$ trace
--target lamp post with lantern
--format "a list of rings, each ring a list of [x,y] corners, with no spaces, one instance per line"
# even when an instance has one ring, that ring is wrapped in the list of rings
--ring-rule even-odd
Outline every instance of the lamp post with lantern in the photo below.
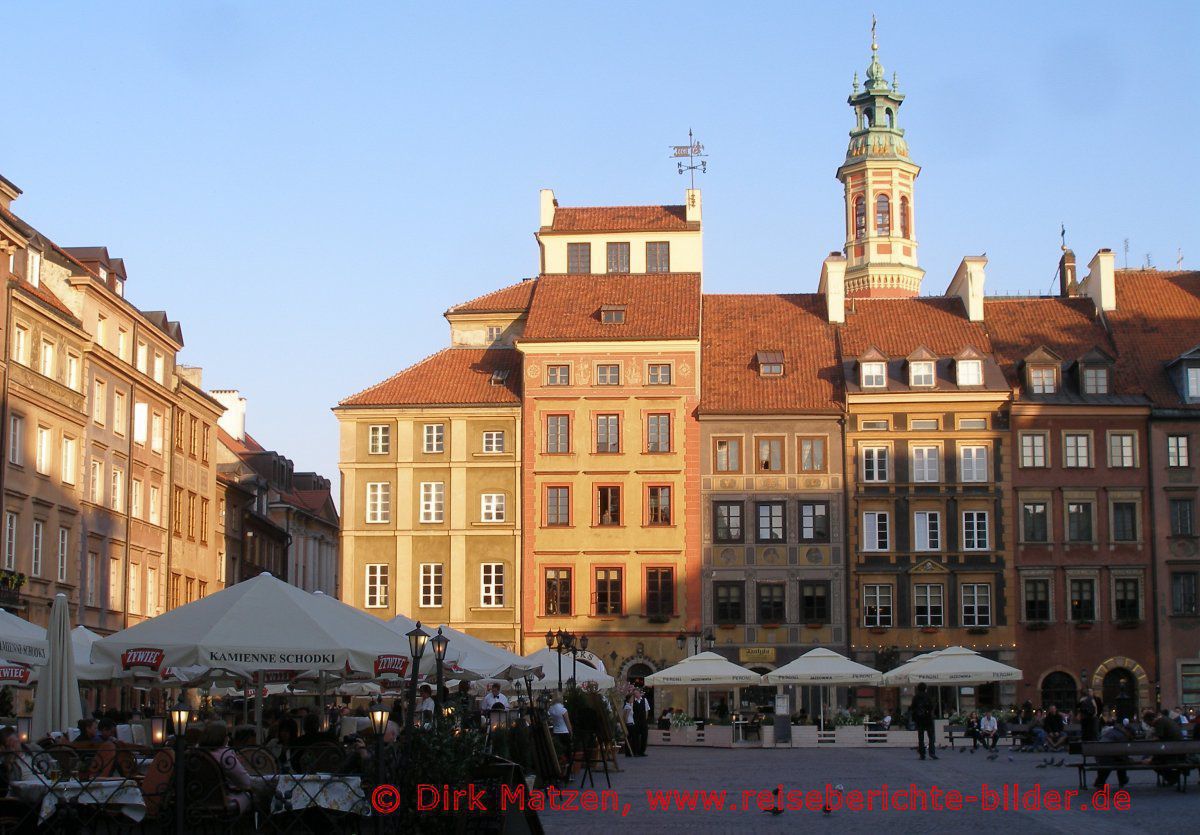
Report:
[[[174,770],[175,792],[175,819],[177,832],[184,832],[185,778],[186,729],[190,718],[190,708],[181,700],[170,712],[174,732],[175,750],[175,766]]]
[[[571,652],[571,647],[574,643],[575,637],[570,633],[560,629],[556,632],[549,630],[546,634],[546,638],[547,648],[555,651],[558,655],[558,690],[561,695],[562,689],[562,655],[567,652]]]
[[[432,641],[436,664],[436,686],[434,694],[435,714],[435,722],[440,724],[442,714],[443,667],[449,640],[443,633],[440,626]]]
[[[416,719],[417,692],[419,663],[430,637],[421,627],[419,620],[412,631],[406,633],[409,643],[410,654],[413,666],[410,679],[408,715],[404,731],[406,738],[411,738]]]
[[[572,656],[572,680],[577,688],[578,687],[577,676],[577,661],[579,653],[587,651],[589,641],[588,636],[584,635],[579,637],[577,641],[572,641],[570,649]]]

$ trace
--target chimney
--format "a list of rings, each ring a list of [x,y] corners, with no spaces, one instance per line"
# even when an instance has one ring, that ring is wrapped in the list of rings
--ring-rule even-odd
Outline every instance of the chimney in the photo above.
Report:
[[[0,209],[9,210],[12,202],[23,193],[21,190],[1,175],[0,176]]]
[[[246,398],[240,396],[240,392],[236,390],[215,390],[208,393],[225,407],[225,411],[218,420],[218,426],[236,440],[243,441],[245,437]]]
[[[819,284],[818,292],[826,297],[828,322],[841,324],[845,322],[845,275],[847,263],[845,256],[840,252],[831,252],[823,262]]]
[[[540,227],[545,228],[553,225],[555,210],[558,205],[552,189],[540,189]]]
[[[1065,298],[1079,295],[1079,289],[1076,277],[1076,260],[1072,249],[1064,248],[1058,266],[1058,271],[1060,283],[1060,295]]]
[[[1106,312],[1116,310],[1115,287],[1115,256],[1111,249],[1103,248],[1098,251],[1089,264],[1089,273],[1079,286],[1081,291],[1093,300],[1099,310]]]
[[[984,318],[984,292],[986,256],[966,256],[962,260],[945,294],[947,296],[957,296],[962,299],[967,311],[969,320],[973,322],[982,322]]]
[[[197,366],[189,366],[177,365],[175,369],[177,375],[191,385],[202,390],[202,368]]]
[[[692,188],[686,190],[686,221],[700,223],[702,218],[701,190]]]

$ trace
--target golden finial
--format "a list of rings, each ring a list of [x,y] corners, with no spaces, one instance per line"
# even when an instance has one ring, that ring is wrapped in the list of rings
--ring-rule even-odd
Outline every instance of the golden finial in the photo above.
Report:
[[[875,14],[872,14],[871,35],[871,48],[873,52],[878,52],[878,45],[876,35],[876,28],[877,22]]]

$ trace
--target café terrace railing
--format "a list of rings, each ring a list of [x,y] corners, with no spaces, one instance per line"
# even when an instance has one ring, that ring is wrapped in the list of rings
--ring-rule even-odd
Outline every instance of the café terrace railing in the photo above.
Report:
[[[377,783],[398,783],[402,759],[395,742],[378,748],[349,750],[333,742],[289,749],[282,768],[270,750],[256,746],[234,749],[183,748],[182,769],[176,770],[177,751],[170,746],[158,749],[123,746],[115,752],[61,745],[33,754],[0,754],[0,782],[9,789],[0,801],[0,833],[211,833],[264,832],[291,833],[399,833],[402,817],[373,814],[370,800]],[[250,792],[231,791],[229,772],[239,772],[250,779]],[[108,770],[112,776],[96,776]]]

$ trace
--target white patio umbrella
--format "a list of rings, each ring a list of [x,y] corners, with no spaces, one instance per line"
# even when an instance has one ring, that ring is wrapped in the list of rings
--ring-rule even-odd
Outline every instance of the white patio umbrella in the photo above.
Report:
[[[886,686],[894,686],[920,683],[954,685],[968,685],[1021,679],[1023,675],[1021,670],[987,658],[972,650],[959,646],[954,646],[915,657],[904,664],[884,674],[883,681]]]
[[[764,679],[771,684],[819,685],[820,689],[820,723],[823,730],[825,687],[831,685],[876,685],[884,678],[879,671],[853,661],[831,650],[823,648],[814,648],[785,665],[764,675]]]
[[[594,681],[600,689],[606,690],[615,687],[615,679],[604,670],[594,667],[592,662],[581,658],[575,661],[569,653],[563,653],[562,658],[563,682],[574,676],[577,684]],[[531,666],[539,666],[546,675],[532,685],[534,690],[552,690],[558,688],[557,668],[558,662],[558,653],[544,647],[524,657],[524,663]]]
[[[508,681],[539,675],[537,668],[529,666],[521,656],[476,637],[443,624],[439,626],[423,623],[422,628],[433,637],[440,628],[443,636],[449,639],[444,673],[447,680],[474,680],[480,678],[498,679]],[[398,615],[386,622],[387,626],[403,636],[413,629],[417,622],[403,615]],[[431,655],[431,648],[427,646],[426,655]]]
[[[406,671],[411,661],[406,643],[377,619],[330,598],[320,601],[318,597],[264,573],[97,641],[92,648],[92,662],[119,665],[123,671],[140,669],[158,672],[165,666],[201,665],[261,681],[267,671],[379,674],[385,670]],[[256,700],[256,725],[261,726],[261,699]]]
[[[675,665],[653,673],[644,679],[646,686],[678,685],[683,686],[726,685],[751,685],[761,683],[762,675],[735,664],[714,652],[703,652],[684,659]]]
[[[34,665],[44,665],[48,662],[49,652],[46,630],[0,608],[0,656],[12,662]]]
[[[75,661],[75,667],[78,679],[82,681],[94,682],[111,680],[115,677],[116,669],[112,664],[91,664],[91,646],[102,637],[82,624],[71,630],[71,640]]]
[[[55,596],[51,609],[48,633],[49,659],[40,672],[36,693],[31,732],[32,739],[41,739],[50,731],[65,731],[74,726],[82,716],[82,712],[69,617],[69,604],[65,594],[60,593]]]

